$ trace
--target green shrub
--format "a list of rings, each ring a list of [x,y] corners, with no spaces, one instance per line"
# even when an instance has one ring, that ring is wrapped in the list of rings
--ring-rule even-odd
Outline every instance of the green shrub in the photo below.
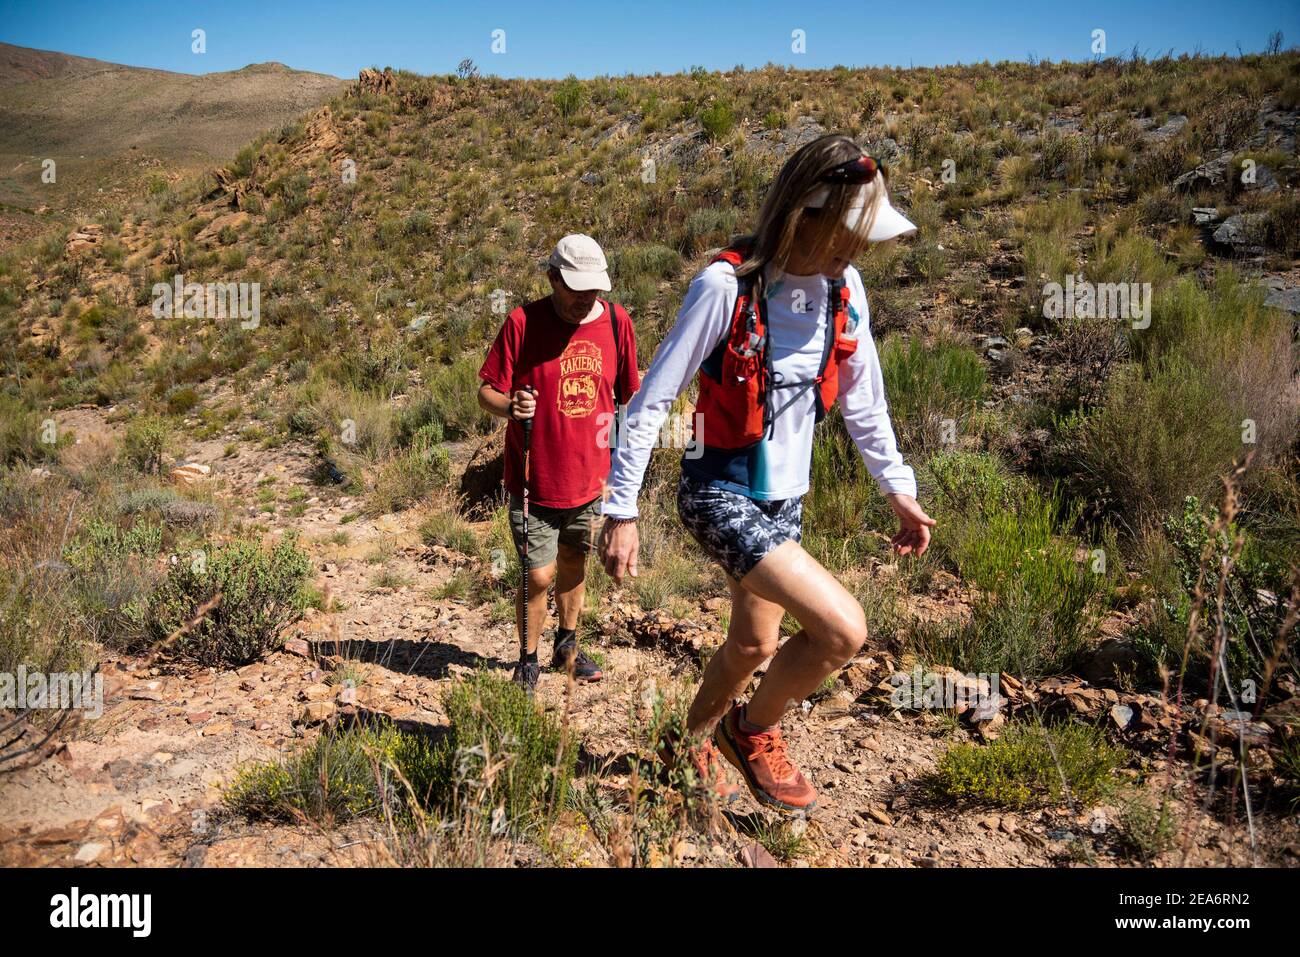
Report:
[[[428,545],[439,545],[469,555],[479,554],[478,537],[473,527],[450,507],[440,507],[429,513],[420,526],[421,539]]]
[[[482,671],[451,687],[444,700],[451,723],[446,735],[436,741],[425,735],[399,731],[386,721],[372,728],[329,729],[305,749],[280,760],[244,767],[223,797],[228,807],[251,818],[306,820],[326,825],[389,812],[404,826],[425,820],[424,812],[433,812],[436,821],[478,819],[475,829],[501,833],[507,825],[518,833],[548,823],[566,804],[578,756],[576,742],[566,741],[557,721],[539,710],[519,687],[499,676]]]
[[[157,416],[142,414],[134,417],[128,424],[122,442],[120,453],[124,462],[136,470],[146,474],[157,474],[162,470],[163,457],[171,438],[171,429],[166,420]]]
[[[499,422],[479,406],[477,395],[481,382],[477,375],[482,360],[478,355],[461,356],[450,364],[436,366],[426,372],[426,390],[432,401],[432,418],[443,425],[448,438],[455,439],[477,434],[488,434]]]
[[[1251,536],[1234,521],[1215,531],[1215,514],[1205,509],[1196,497],[1187,497],[1180,517],[1165,519],[1163,533],[1170,548],[1168,566],[1149,568],[1148,576],[1158,591],[1146,618],[1135,633],[1135,646],[1149,661],[1147,677],[1155,679],[1163,667],[1196,690],[1207,691],[1213,656],[1214,624],[1222,628],[1227,672],[1236,687],[1249,678],[1261,688],[1276,641],[1282,640],[1283,660],[1294,659],[1300,648],[1300,623],[1292,620],[1287,631],[1282,630],[1287,621],[1291,568],[1260,555]],[[1205,567],[1201,588],[1205,600],[1201,606],[1202,634],[1191,636],[1188,626],[1203,563]],[[1223,559],[1230,555],[1239,536],[1244,544],[1226,580],[1221,582]],[[1221,621],[1214,602],[1221,585],[1226,597]]]
[[[715,102],[699,113],[699,121],[711,140],[717,141],[725,138],[735,126],[736,120],[731,108],[727,104],[720,102]]]
[[[128,556],[154,557],[162,547],[163,531],[161,526],[147,521],[137,521],[124,530],[113,524],[97,519],[91,519],[75,540],[65,549],[64,558],[74,570],[84,573],[116,562]]]
[[[330,729],[321,734],[310,746],[279,761],[257,764],[241,769],[223,797],[227,807],[250,818],[292,821],[304,819],[327,826],[378,814],[386,807],[403,817],[418,805],[411,794],[428,794],[434,773],[434,747],[425,736],[400,732],[387,722],[376,727],[351,730]]]
[[[539,710],[521,689],[506,677],[481,671],[451,687],[443,702],[450,720],[450,734],[440,745],[432,786],[447,788],[444,804],[453,798],[459,807],[475,807],[490,815],[495,808],[504,808],[505,819],[518,829],[545,823],[566,806],[577,759],[578,742],[566,738],[557,720]]]
[[[1110,381],[1104,406],[1091,415],[1068,424],[1066,434],[1072,441],[1077,472],[1087,497],[1114,514],[1134,532],[1146,522],[1177,510],[1186,495],[1203,495],[1212,490],[1218,478],[1243,451],[1241,410],[1228,407],[1222,382],[1207,377],[1203,368],[1176,354],[1155,357],[1146,373],[1135,365],[1118,371]]]
[[[803,503],[804,527],[803,547],[821,563],[832,570],[843,571],[860,564],[868,555],[880,553],[883,545],[869,532],[890,530],[894,522],[893,511],[866,469],[856,445],[848,433],[838,404],[819,426],[812,453],[810,486]]]
[[[195,389],[188,386],[184,386],[169,391],[166,398],[167,412],[171,415],[182,415],[189,412],[199,404],[200,399]]]
[[[1278,201],[1269,209],[1263,224],[1263,238],[1268,245],[1292,259],[1300,255],[1300,201],[1293,196]]]
[[[621,287],[645,277],[657,280],[673,279],[681,272],[682,258],[678,251],[668,246],[656,244],[628,245],[611,252],[609,265],[611,276],[615,278]]]
[[[556,108],[562,117],[569,118],[576,114],[584,101],[584,92],[582,84],[574,76],[570,76],[561,82],[552,96],[552,100]]]
[[[1111,576],[1076,558],[1080,543],[1065,530],[1076,523],[1079,509],[1065,510],[1055,494],[1044,494],[1029,480],[1011,475],[990,456],[955,452],[936,455],[925,469],[936,487],[934,512],[944,533],[935,540],[934,555],[977,592],[969,622],[942,621],[920,626],[908,640],[925,659],[972,671],[1042,675],[1068,668],[1095,635],[1098,608],[1107,594]]]
[[[944,442],[946,425],[960,435],[982,394],[987,377],[983,363],[972,348],[941,338],[929,349],[920,339],[891,336],[881,344],[880,361],[890,408],[901,447],[914,453],[939,447]]]
[[[1071,723],[1048,725],[1013,723],[994,741],[987,745],[964,743],[952,745],[926,783],[934,793],[945,798],[1018,808],[1073,799],[1085,805],[1095,804],[1114,792],[1114,774],[1126,762],[1125,752],[1109,744],[1098,728]]]
[[[428,497],[435,490],[450,487],[451,473],[448,450],[435,438],[441,435],[441,426],[424,426],[415,436],[410,447],[383,464],[376,479],[370,500],[370,509],[380,515],[409,507]]]
[[[19,666],[44,673],[79,671],[93,658],[93,649],[88,636],[80,626],[76,603],[66,581],[57,570],[48,565],[26,571],[0,562],[0,672],[14,674]]]
[[[17,398],[0,393],[0,468],[6,468],[22,463],[33,465],[56,458],[57,450],[72,441],[71,436],[62,434],[60,429],[51,431],[47,420],[38,413],[29,409]],[[51,435],[57,440],[52,443],[43,440]]]
[[[1148,864],[1176,844],[1177,828],[1171,804],[1166,800],[1162,800],[1157,808],[1143,798],[1136,797],[1127,801],[1120,810],[1117,831],[1120,848],[1129,856]]]
[[[206,666],[231,667],[247,664],[278,646],[278,632],[300,614],[305,604],[304,588],[311,568],[310,558],[289,535],[268,549],[252,539],[235,540],[204,553],[175,557],[164,581],[149,599],[148,624],[149,639],[158,643],[191,622],[200,607],[219,594],[220,602],[179,638],[169,652]]]

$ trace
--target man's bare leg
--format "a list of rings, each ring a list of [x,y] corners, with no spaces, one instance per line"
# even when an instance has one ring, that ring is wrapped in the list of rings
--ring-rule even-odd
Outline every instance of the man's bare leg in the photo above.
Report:
[[[586,554],[562,543],[558,545],[555,582],[558,624],[561,629],[576,629],[582,612],[585,595]]]
[[[547,565],[532,569],[529,574],[528,632],[526,649],[529,654],[536,652],[547,614],[547,592],[556,575],[557,562],[552,562]],[[522,635],[522,611],[523,607],[522,589],[516,589],[516,635]]]

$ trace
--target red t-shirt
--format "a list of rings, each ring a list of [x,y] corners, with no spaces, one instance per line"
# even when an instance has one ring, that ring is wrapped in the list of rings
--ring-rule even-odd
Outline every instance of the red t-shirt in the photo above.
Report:
[[[608,304],[596,318],[576,325],[558,317],[548,296],[512,310],[498,334],[478,375],[482,380],[507,396],[526,386],[534,387],[537,403],[530,443],[529,499],[533,503],[552,508],[573,508],[599,497],[609,471],[615,375],[619,376],[622,402],[626,405],[639,386],[634,330],[625,310],[617,307],[619,346],[616,351]],[[511,495],[522,496],[522,426],[512,420],[507,428],[504,482]]]

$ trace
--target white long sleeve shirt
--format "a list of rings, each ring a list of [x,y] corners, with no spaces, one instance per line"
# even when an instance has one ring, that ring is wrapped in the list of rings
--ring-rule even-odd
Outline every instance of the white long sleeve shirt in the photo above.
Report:
[[[637,499],[644,473],[664,419],[701,364],[729,330],[738,290],[733,266],[720,261],[707,267],[693,279],[674,325],[659,346],[639,390],[627,408],[627,424],[612,457],[604,515],[629,518],[638,514]],[[840,367],[838,399],[847,429],[882,493],[917,494],[914,472],[902,460],[890,420],[879,359],[870,333],[868,304],[860,273],[849,265],[844,278],[850,293],[850,318],[857,317],[858,347]],[[768,283],[767,324],[774,371],[782,382],[801,382],[817,376],[830,317],[827,280],[820,275],[799,276],[786,273]],[[778,390],[774,403],[780,411],[771,436],[765,435],[750,457],[747,486],[719,483],[758,500],[779,500],[800,495],[808,491],[815,418],[814,389]],[[792,402],[790,392],[800,393]]]

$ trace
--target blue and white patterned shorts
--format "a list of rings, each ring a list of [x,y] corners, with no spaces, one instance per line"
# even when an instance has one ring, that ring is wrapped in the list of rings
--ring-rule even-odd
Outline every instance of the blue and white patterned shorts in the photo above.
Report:
[[[787,540],[801,541],[801,496],[781,500],[761,501],[682,473],[676,498],[681,522],[710,556],[720,563],[726,572],[739,581],[770,551]]]

